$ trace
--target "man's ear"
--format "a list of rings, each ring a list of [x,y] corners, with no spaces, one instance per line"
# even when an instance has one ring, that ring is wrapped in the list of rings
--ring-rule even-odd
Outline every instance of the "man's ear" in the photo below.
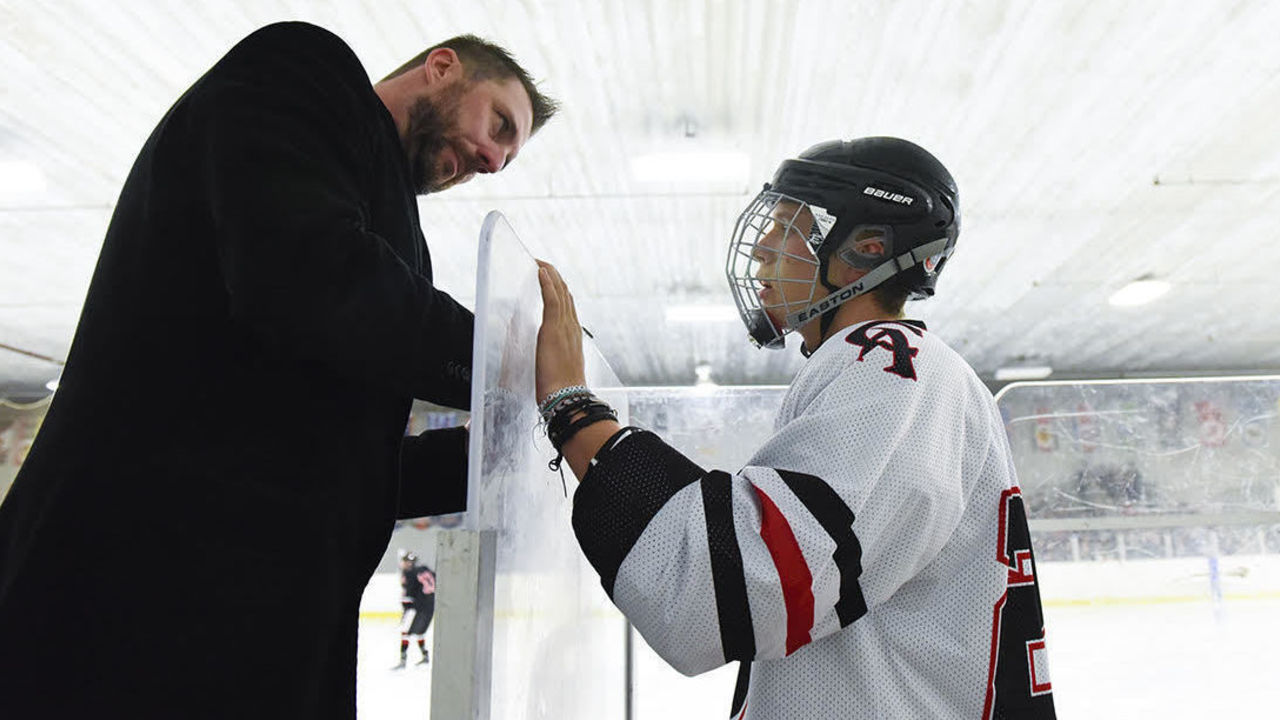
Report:
[[[449,48],[445,47],[435,49],[428,54],[421,68],[425,80],[428,85],[442,82],[447,84],[457,78],[462,76],[462,62],[456,52]]]

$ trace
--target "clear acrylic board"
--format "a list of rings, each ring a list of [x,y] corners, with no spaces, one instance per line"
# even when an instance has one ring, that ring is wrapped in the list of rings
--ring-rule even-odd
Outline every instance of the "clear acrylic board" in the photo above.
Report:
[[[535,261],[501,213],[487,216],[481,234],[478,273],[468,507],[463,529],[442,536],[438,556],[440,572],[436,641],[437,660],[433,669],[432,716],[443,718],[624,718],[626,622],[606,597],[597,576],[579,551],[571,526],[571,496],[576,482],[566,466],[564,480],[547,466],[555,454],[541,430],[534,397],[534,357],[542,306]],[[619,410],[621,422],[626,422],[626,393],[589,338],[585,339],[588,386]],[[462,570],[450,592],[445,575]]]

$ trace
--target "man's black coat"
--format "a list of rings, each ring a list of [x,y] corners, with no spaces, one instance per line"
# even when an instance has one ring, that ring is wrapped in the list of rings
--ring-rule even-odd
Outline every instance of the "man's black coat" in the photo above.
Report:
[[[469,406],[472,314],[435,288],[405,158],[393,121],[352,51],[335,36],[315,26],[293,23],[265,27],[238,44],[173,106],[143,147],[121,193],[89,291],[61,384],[34,447],[0,511],[0,715],[9,720],[30,717],[353,717],[358,605],[363,588],[386,546],[395,518],[460,510],[465,502],[465,431],[458,429],[402,438],[412,397],[460,408]]]

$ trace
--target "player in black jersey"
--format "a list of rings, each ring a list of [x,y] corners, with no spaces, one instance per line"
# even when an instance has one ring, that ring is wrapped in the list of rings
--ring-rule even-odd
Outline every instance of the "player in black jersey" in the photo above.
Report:
[[[431,568],[419,562],[416,553],[401,549],[399,553],[402,591],[402,617],[400,631],[400,648],[399,663],[392,669],[402,669],[406,667],[408,650],[411,636],[416,636],[421,658],[418,664],[426,664],[429,660],[429,653],[425,645],[425,635],[434,614],[435,573]]]

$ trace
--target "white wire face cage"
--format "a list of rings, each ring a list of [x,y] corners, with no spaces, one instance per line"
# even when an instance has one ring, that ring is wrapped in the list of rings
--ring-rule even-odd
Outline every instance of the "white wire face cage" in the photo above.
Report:
[[[759,193],[737,219],[730,243],[726,265],[726,273],[736,305],[753,343],[760,347],[775,349],[783,347],[785,334],[793,329],[784,318],[811,305],[817,295],[819,262],[816,254],[836,220],[825,209],[810,205],[802,200],[766,189]],[[793,271],[790,277],[780,274],[787,259],[812,267],[807,277]],[[803,286],[801,293],[783,292],[783,285]],[[763,297],[768,287],[774,287],[769,303]]]

